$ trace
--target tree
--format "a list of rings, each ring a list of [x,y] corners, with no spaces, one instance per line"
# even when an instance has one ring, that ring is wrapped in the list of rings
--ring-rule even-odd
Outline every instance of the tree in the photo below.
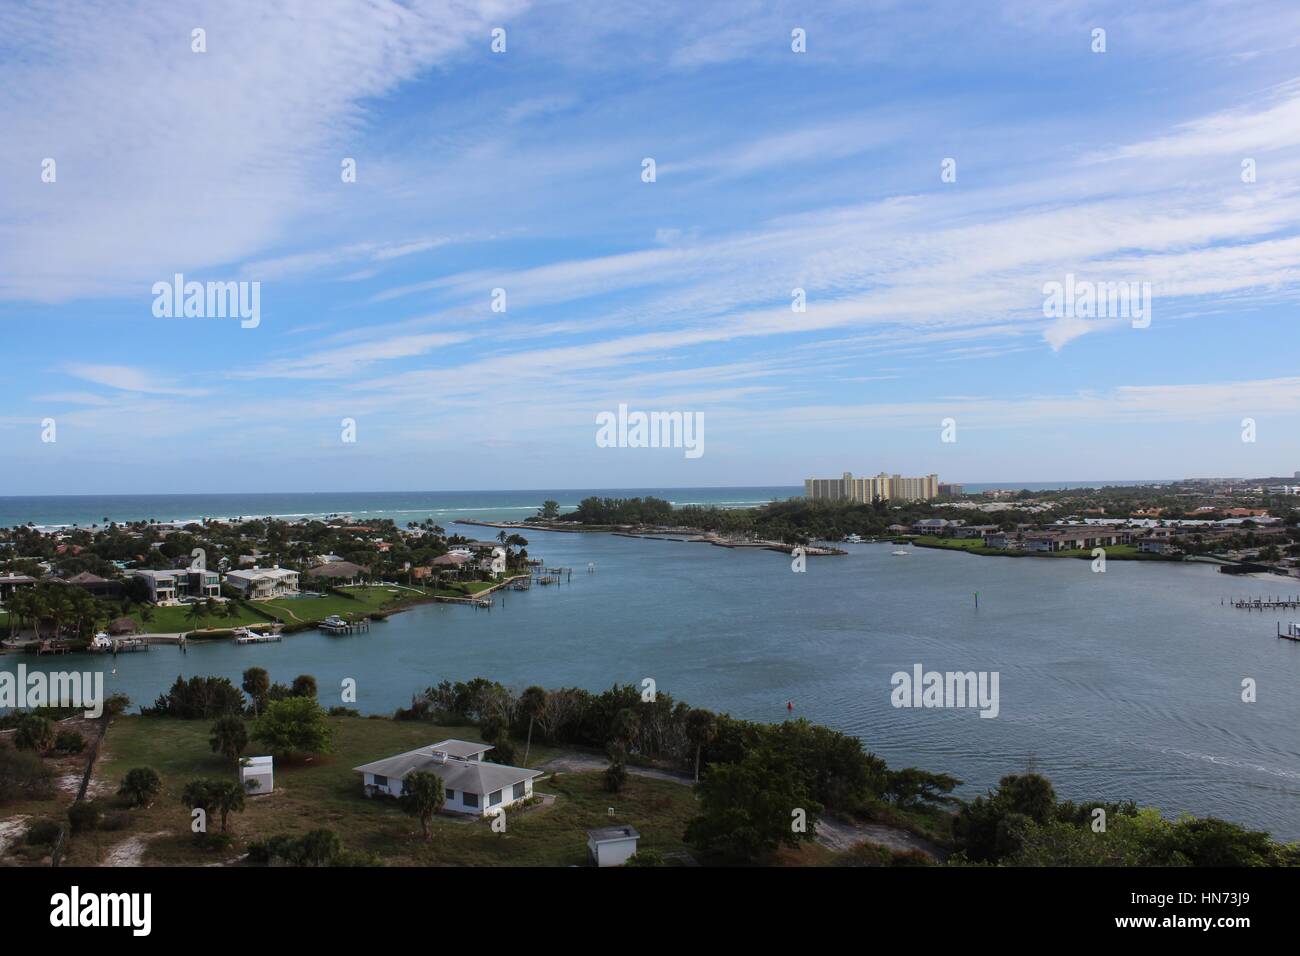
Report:
[[[304,674],[295,678],[291,686],[291,695],[295,697],[309,697],[315,699],[318,694],[318,687],[317,682],[314,676]]]
[[[242,679],[242,689],[251,697],[254,716],[257,716],[261,709],[265,707],[270,689],[270,681],[268,673],[264,668],[254,667],[244,671]]]
[[[333,732],[326,715],[314,697],[289,697],[269,704],[257,723],[253,738],[264,743],[276,754],[286,758],[295,753],[324,753],[329,751]]]
[[[56,737],[53,723],[46,717],[35,714],[26,714],[19,720],[14,739],[15,746],[21,750],[30,750],[41,754],[53,748]]]
[[[214,781],[213,793],[221,821],[221,828],[224,833],[227,829],[227,819],[229,814],[233,812],[242,812],[245,808],[246,801],[244,788],[236,781]]]
[[[700,759],[703,748],[713,741],[717,737],[718,729],[716,716],[712,712],[699,708],[690,710],[686,716],[685,729],[688,739],[695,749],[694,768],[694,780],[698,784],[700,780]]]
[[[202,809],[206,815],[219,814],[222,832],[226,832],[229,813],[242,812],[245,806],[245,793],[242,787],[235,781],[213,779],[195,779],[186,784],[182,792],[181,803],[191,809]]]
[[[424,839],[430,840],[429,819],[443,807],[445,800],[445,792],[442,780],[437,775],[427,771],[416,771],[407,775],[403,782],[403,793],[398,799],[403,811],[419,818]]]
[[[210,745],[212,750],[219,753],[237,765],[240,757],[248,743],[248,731],[245,723],[238,715],[230,714],[220,718],[212,725],[210,733]]]
[[[519,704],[521,709],[528,717],[528,727],[525,754],[523,764],[527,766],[531,745],[531,738],[535,721],[542,713],[546,705],[546,690],[536,684],[525,689],[520,698]]]
[[[150,805],[154,798],[161,792],[161,779],[156,771],[148,767],[132,768],[123,778],[120,784],[118,794],[128,798],[132,806],[143,807]]]
[[[814,838],[816,819],[823,807],[814,801],[799,776],[771,754],[755,750],[738,763],[711,765],[696,788],[699,799],[700,815],[689,822],[686,832],[686,841],[701,848],[748,860],[784,845],[793,847]]]

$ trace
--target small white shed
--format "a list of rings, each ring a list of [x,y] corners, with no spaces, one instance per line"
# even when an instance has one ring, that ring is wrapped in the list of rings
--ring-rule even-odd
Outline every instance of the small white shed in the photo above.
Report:
[[[636,852],[639,833],[633,826],[613,826],[588,831],[588,847],[590,860],[598,867],[622,866]]]
[[[264,795],[273,792],[274,787],[273,776],[273,757],[269,756],[245,757],[240,761],[240,781],[246,792],[250,795]]]

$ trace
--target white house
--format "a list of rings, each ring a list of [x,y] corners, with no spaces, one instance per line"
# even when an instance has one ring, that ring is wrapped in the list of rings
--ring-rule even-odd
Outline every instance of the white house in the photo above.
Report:
[[[226,574],[225,582],[236,590],[245,598],[251,600],[266,600],[299,593],[299,573],[295,571],[278,568],[237,570]]]
[[[639,833],[633,826],[616,826],[597,829],[588,831],[588,847],[590,860],[598,867],[622,866],[636,852]]]
[[[274,789],[273,774],[273,757],[268,756],[241,758],[239,770],[241,784],[249,795],[263,795],[272,793]]]
[[[484,762],[481,755],[494,748],[486,745],[451,739],[354,768],[361,776],[366,795],[384,794],[399,797],[403,791],[403,781],[413,771],[430,771],[442,779],[445,793],[444,811],[487,817],[533,796],[532,782],[542,771]]]

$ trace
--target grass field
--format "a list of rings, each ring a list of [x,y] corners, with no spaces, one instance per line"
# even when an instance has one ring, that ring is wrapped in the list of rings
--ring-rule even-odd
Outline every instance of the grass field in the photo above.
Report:
[[[912,541],[916,546],[952,550],[958,550],[981,555],[1025,557],[1080,558],[1093,558],[1092,549],[1077,549],[1053,552],[1033,552],[1005,549],[997,549],[984,546],[981,538],[944,538],[933,536],[919,536]],[[1160,555],[1140,552],[1135,544],[1105,546],[1107,560],[1179,560]]]
[[[230,826],[236,841],[232,848],[212,852],[195,847],[189,831],[190,815],[179,799],[185,783],[193,778],[233,776],[234,767],[211,752],[208,742],[209,722],[137,717],[119,717],[111,728],[94,778],[108,804],[120,778],[132,767],[152,766],[163,779],[163,792],[152,807],[130,811],[130,829],[74,839],[67,862],[71,865],[101,862],[113,846],[135,837],[149,837],[144,864],[187,864],[229,861],[241,855],[248,841],[280,834],[301,834],[320,826],[335,830],[350,851],[376,854],[386,865],[564,865],[584,863],[586,829],[630,822],[643,834],[640,846],[668,853],[685,849],[680,837],[696,806],[690,786],[631,775],[621,794],[605,793],[599,772],[569,773],[535,781],[536,791],[557,797],[553,805],[530,807],[507,815],[507,833],[494,833],[486,822],[441,815],[432,822],[433,840],[422,840],[418,820],[403,813],[394,800],[364,798],[354,766],[448,737],[477,740],[475,729],[366,718],[329,718],[336,734],[333,753],[275,767],[275,793],[248,799],[246,812],[231,816]],[[534,744],[528,763],[535,767],[560,753],[554,748]],[[524,743],[516,742],[520,761]]]
[[[431,593],[426,589],[400,587],[367,586],[346,589],[352,598],[331,594],[315,597],[253,602],[239,606],[239,615],[233,618],[227,617],[224,612],[229,605],[223,604],[217,614],[195,618],[190,616],[190,607],[151,607],[151,621],[142,621],[139,608],[130,615],[139,622],[147,633],[176,633],[213,628],[225,629],[276,620],[286,623],[318,622],[331,615],[362,616],[415,599],[427,598]]]

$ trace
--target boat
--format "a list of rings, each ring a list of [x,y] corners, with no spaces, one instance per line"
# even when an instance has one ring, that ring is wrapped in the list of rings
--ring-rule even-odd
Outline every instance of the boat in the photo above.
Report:
[[[862,543],[862,539],[857,533],[847,535],[844,540],[847,543]]]
[[[330,615],[322,622],[325,626],[332,627],[342,627],[347,625],[347,621],[338,615]]]
[[[92,652],[104,652],[111,651],[113,647],[113,642],[105,632],[98,632],[94,636],[88,646],[88,650]]]
[[[909,554],[910,551],[903,549],[891,551],[891,555],[896,556],[905,556]]]

